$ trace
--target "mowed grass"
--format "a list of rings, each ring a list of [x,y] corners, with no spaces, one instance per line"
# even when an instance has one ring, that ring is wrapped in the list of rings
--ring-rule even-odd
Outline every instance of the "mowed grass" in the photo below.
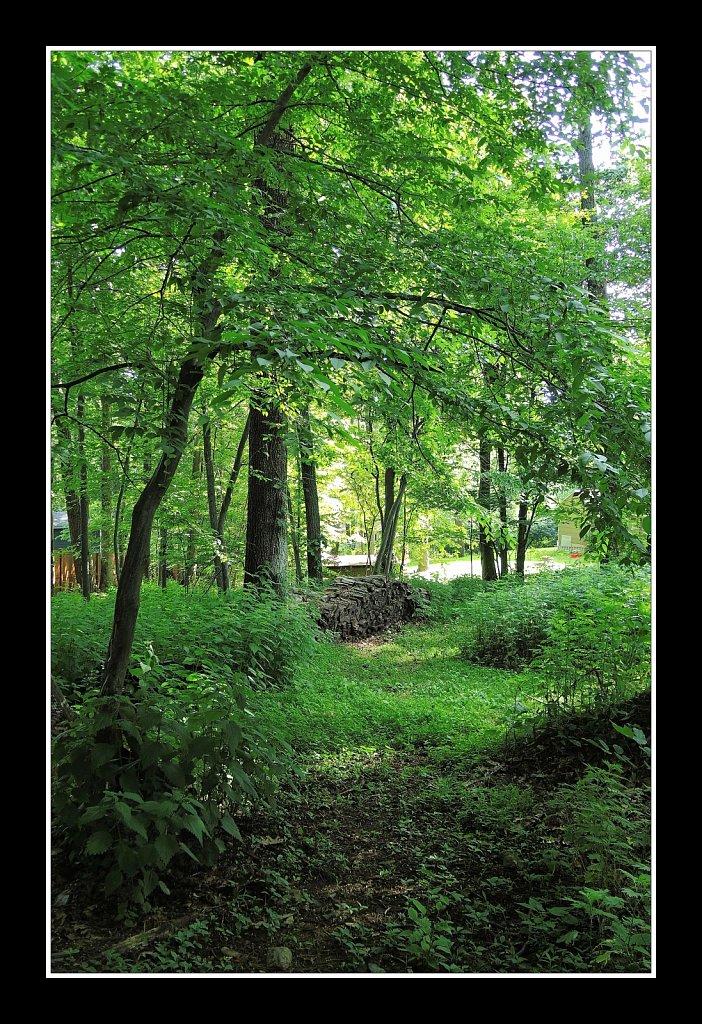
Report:
[[[299,671],[291,687],[252,694],[249,703],[261,725],[289,743],[297,751],[323,755],[355,749],[362,753],[387,746],[402,750],[419,747],[429,748],[438,759],[478,750],[502,739],[513,717],[516,703],[535,687],[534,681],[519,673],[471,665],[459,658],[461,625],[444,622],[439,625],[407,626],[389,641],[354,644],[320,643],[316,656]]]

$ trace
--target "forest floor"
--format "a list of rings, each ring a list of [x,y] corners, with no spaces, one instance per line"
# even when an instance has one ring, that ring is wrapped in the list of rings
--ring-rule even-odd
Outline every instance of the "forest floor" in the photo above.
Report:
[[[234,841],[213,868],[176,872],[169,882],[172,896],[142,919],[117,924],[102,898],[62,864],[51,873],[54,916],[52,973],[337,974],[537,973],[625,969],[631,958],[609,958],[602,922],[589,911],[583,932],[568,922],[568,908],[583,886],[582,853],[572,847],[572,813],[587,767],[605,758],[602,745],[622,740],[607,718],[583,717],[574,733],[569,725],[515,741],[506,740],[516,713],[530,698],[528,676],[470,665],[459,659],[449,626],[406,626],[399,634],[352,644],[325,646],[313,673],[286,690],[261,694],[256,711],[263,722],[282,731],[297,750],[303,779],[281,792],[276,809],[260,810],[238,820],[244,840]],[[632,744],[624,821],[635,842],[647,813],[646,773]],[[650,700],[644,693],[617,712],[617,719],[650,730]],[[593,965],[592,951],[605,949],[604,961]]]

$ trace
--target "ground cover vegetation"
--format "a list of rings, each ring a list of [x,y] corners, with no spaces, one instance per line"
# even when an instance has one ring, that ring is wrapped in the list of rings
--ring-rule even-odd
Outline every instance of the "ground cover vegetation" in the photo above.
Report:
[[[621,51],[100,51],[52,51],[53,329],[52,514],[52,971],[56,973],[650,973],[650,793],[649,166],[645,127],[646,54]],[[327,580],[347,570],[416,581],[417,622],[350,644],[319,629],[317,607]],[[476,574],[432,583],[432,563],[452,558]]]

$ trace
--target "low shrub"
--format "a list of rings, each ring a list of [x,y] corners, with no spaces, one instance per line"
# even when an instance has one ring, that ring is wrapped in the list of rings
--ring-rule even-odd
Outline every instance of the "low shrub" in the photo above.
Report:
[[[165,880],[174,858],[209,865],[225,847],[223,834],[241,838],[232,813],[257,801],[270,802],[278,775],[290,770],[285,743],[272,743],[258,730],[241,694],[224,682],[202,672],[172,676],[151,651],[135,670],[135,692],[115,698],[87,697],[79,707],[70,728],[59,733],[54,744],[55,790],[53,808],[62,850],[72,862],[89,863],[92,879],[103,884],[104,896],[118,899],[118,915],[127,917],[134,908],[149,909],[153,891],[170,892]]]
[[[558,895],[551,897],[551,907],[533,897],[522,904],[521,916],[529,936],[526,946],[532,944],[543,970],[576,970],[593,963],[608,971],[641,972],[650,970],[650,949],[651,941],[650,810],[648,789],[629,783],[624,775],[622,762],[613,761],[599,767],[589,766],[583,778],[575,784],[564,786],[550,803],[550,810],[564,821],[562,848],[558,852],[558,864],[550,866],[571,880],[568,886],[560,885]]]
[[[565,669],[575,672],[568,679],[568,686],[579,685],[587,675],[603,693],[615,678],[642,679],[648,662],[648,634],[651,610],[648,602],[649,578],[647,570],[627,571],[614,565],[540,574],[520,581],[515,577],[503,579],[475,598],[471,605],[461,649],[461,656],[474,663],[518,671],[531,663],[553,682],[558,693],[565,692]]]
[[[172,582],[164,591],[152,584],[144,584],[135,640],[135,650],[152,650],[162,665],[171,665],[174,672],[214,674],[228,683],[246,684],[258,689],[289,684],[297,666],[309,660],[318,634],[308,607],[300,601],[281,601],[271,593],[261,596],[241,589],[227,594],[189,592]],[[76,593],[59,593],[52,601],[52,669],[69,700],[79,699],[98,678],[109,640],[114,610],[114,595],[96,595],[87,603]],[[131,669],[137,670],[140,662],[134,657]]]
[[[420,614],[429,621],[437,623],[452,621],[462,617],[476,597],[493,585],[484,582],[480,577],[470,576],[462,576],[443,583],[414,579],[410,581],[421,590],[427,590],[429,598],[420,600]]]

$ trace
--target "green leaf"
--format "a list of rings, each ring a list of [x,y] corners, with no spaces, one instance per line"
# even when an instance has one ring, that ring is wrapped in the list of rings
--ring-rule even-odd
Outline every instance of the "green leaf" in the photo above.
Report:
[[[225,832],[238,839],[242,838],[240,831],[229,813],[224,813],[220,819],[220,823]]]
[[[106,897],[110,895],[123,885],[124,877],[119,868],[113,868],[106,877],[104,889]]]
[[[91,749],[91,762],[95,768],[101,767],[114,758],[116,752],[113,744],[109,743],[95,743]]]
[[[162,834],[157,837],[154,844],[158,856],[158,860],[162,867],[166,867],[174,855],[178,852],[180,845],[173,835],[167,834]]]
[[[202,863],[186,843],[181,841],[178,845],[182,851],[186,853],[194,862],[198,864]]]
[[[92,855],[100,854],[105,852],[113,846],[113,837],[111,833],[105,830],[101,830],[92,834],[88,840],[85,847],[87,854]]]
[[[620,726],[614,722],[611,723],[616,732],[628,738],[633,739],[634,737],[634,731],[628,726]]]
[[[131,807],[127,803],[119,802],[115,805],[115,809],[122,819],[125,825],[141,836],[146,840],[149,840],[144,826],[139,821],[133,818]]]
[[[210,833],[200,817],[194,814],[186,817],[182,822],[185,828],[195,835],[201,846],[203,843],[203,833],[210,837]]]
[[[258,796],[257,792],[252,783],[250,778],[242,768],[238,764],[229,765],[231,774],[245,791],[254,797]]]

